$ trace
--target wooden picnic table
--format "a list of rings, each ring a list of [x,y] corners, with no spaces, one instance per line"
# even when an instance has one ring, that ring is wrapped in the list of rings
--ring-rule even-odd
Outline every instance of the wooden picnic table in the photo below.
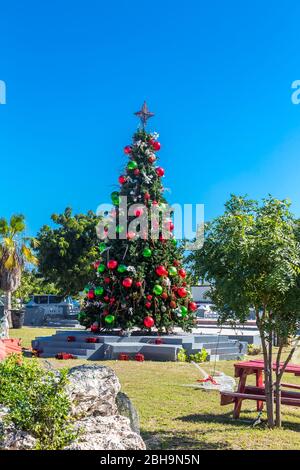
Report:
[[[255,400],[257,403],[257,410],[260,411],[263,409],[263,404],[266,400],[263,376],[264,368],[264,361],[259,359],[255,360],[245,361],[234,364],[235,372],[235,377],[239,378],[239,382],[237,392],[221,392],[221,405],[226,405],[230,403],[234,403],[234,409],[233,416],[235,419],[239,418],[243,400],[246,399]],[[284,390],[282,393],[281,403],[284,404],[294,406],[300,406],[300,393],[298,392]],[[285,370],[285,373],[290,373],[300,377],[300,365],[292,364],[288,364]],[[256,386],[247,386],[247,377],[254,374],[256,377]],[[300,390],[300,386],[286,383],[281,383],[282,387]],[[273,366],[273,370],[276,370],[276,364],[274,361]],[[280,363],[281,368],[284,363]]]

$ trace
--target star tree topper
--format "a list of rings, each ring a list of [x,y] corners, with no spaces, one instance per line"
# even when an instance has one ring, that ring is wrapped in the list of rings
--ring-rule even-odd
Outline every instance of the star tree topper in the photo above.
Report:
[[[143,105],[140,111],[133,113],[140,118],[143,128],[145,128],[148,119],[154,116],[154,113],[150,112],[146,103],[146,101],[144,101]]]

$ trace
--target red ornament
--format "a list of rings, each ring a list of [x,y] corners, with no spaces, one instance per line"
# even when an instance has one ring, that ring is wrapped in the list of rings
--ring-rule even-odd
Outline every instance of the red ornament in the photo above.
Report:
[[[152,295],[147,295],[147,300],[151,301],[153,297]]]
[[[186,276],[186,272],[182,267],[178,272],[178,273],[181,278],[185,278]]]
[[[165,173],[165,171],[162,167],[158,167],[157,169],[156,167],[156,172],[159,177],[163,177]]]
[[[104,296],[103,300],[107,303],[107,301],[108,303],[110,299],[109,296]]]
[[[173,262],[173,266],[174,266],[178,267],[180,264],[181,263],[177,260],[174,260]]]
[[[193,302],[189,302],[188,306],[188,310],[193,312],[197,310],[197,308],[198,308],[196,303],[192,301]]]
[[[152,308],[151,307],[151,301],[150,303],[149,301],[145,303],[145,307],[148,309]]]
[[[161,297],[164,301],[165,300],[168,298],[168,294],[165,292],[164,291],[161,295]]]
[[[159,203],[155,200],[153,200],[152,203],[153,206],[157,206],[158,204]]]
[[[149,142],[155,151],[159,151],[161,147],[161,144],[159,142],[152,139]]]
[[[140,281],[136,281],[135,286],[139,288],[142,286],[142,282]]]
[[[151,196],[150,195],[147,191],[144,195],[144,199],[147,200],[149,200]]]
[[[143,322],[145,327],[148,328],[150,328],[154,326],[154,321],[153,317],[149,316],[145,317]]]
[[[118,262],[114,260],[109,260],[107,264],[107,268],[113,270],[117,268],[118,264]]]
[[[89,299],[93,299],[95,296],[94,291],[92,290],[90,290],[87,295],[87,296]]]
[[[99,331],[99,325],[97,324],[92,324],[90,328],[91,332],[95,333]]]
[[[137,217],[141,216],[142,214],[143,216],[143,208],[139,208],[135,210],[134,215]]]
[[[150,163],[154,163],[156,160],[156,159],[155,155],[151,155],[148,159],[149,164]]]
[[[119,183],[122,184],[126,183],[127,179],[127,177],[123,175],[121,175],[118,180],[119,180]]]
[[[138,176],[140,173],[140,171],[137,167],[134,171],[134,175]]]
[[[177,305],[175,301],[171,301],[170,303],[170,307],[173,309],[175,309]]]
[[[127,277],[128,278],[123,279],[122,284],[125,288],[130,288],[132,286],[133,280],[131,278]]]
[[[160,276],[167,276],[168,274],[168,273],[165,267],[161,265],[157,267],[156,270],[156,274]]]
[[[115,298],[113,297],[111,297],[109,301],[111,305],[112,304],[115,303]]]
[[[112,281],[111,280],[109,277],[105,277],[104,280],[105,283],[108,284]]]
[[[124,153],[127,154],[127,155],[132,153],[132,147],[129,145],[128,145],[124,147]]]
[[[187,290],[183,287],[179,287],[177,290],[177,292],[178,296],[182,298],[186,297],[187,293]]]
[[[136,234],[135,232],[131,231],[130,230],[127,234],[127,239],[131,240],[135,238]]]

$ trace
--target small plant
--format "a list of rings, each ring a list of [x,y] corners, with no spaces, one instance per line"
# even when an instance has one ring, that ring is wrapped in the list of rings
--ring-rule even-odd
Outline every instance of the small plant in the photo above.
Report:
[[[188,360],[188,356],[185,350],[186,349],[181,348],[178,353],[177,358],[179,362],[187,362]]]
[[[248,347],[248,355],[257,355],[261,353],[261,347],[257,345],[253,344],[249,344]]]
[[[206,362],[208,355],[208,353],[205,348],[202,348],[202,350],[194,354],[191,354],[189,357],[189,361],[192,361],[198,363]]]
[[[76,436],[71,422],[70,413],[71,403],[65,391],[65,386],[67,382],[67,370],[55,371],[43,369],[36,359],[26,360],[17,355],[10,355],[7,359],[0,363],[0,404],[6,406],[9,410],[9,414],[5,417],[5,421],[14,423],[16,427],[28,432],[37,439],[37,449],[43,449],[52,450],[61,449],[70,443]]]

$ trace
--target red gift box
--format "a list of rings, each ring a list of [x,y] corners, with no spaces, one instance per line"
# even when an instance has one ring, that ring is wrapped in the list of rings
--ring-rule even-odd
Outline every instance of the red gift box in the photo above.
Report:
[[[76,341],[76,340],[75,336],[68,336],[67,338],[67,342],[72,342]]]
[[[157,338],[156,340],[155,338],[155,344],[159,345],[162,344],[163,344],[163,340],[161,338]]]
[[[135,356],[135,360],[141,362],[145,361],[144,360],[144,355],[140,353],[137,353]]]
[[[93,337],[89,337],[84,340],[88,343],[97,343],[99,342],[99,338]]]
[[[120,353],[119,356],[119,360],[128,361],[129,359],[129,355],[125,353]]]
[[[56,359],[62,360],[71,359],[75,359],[78,357],[74,355],[69,353],[62,352],[55,355]]]

